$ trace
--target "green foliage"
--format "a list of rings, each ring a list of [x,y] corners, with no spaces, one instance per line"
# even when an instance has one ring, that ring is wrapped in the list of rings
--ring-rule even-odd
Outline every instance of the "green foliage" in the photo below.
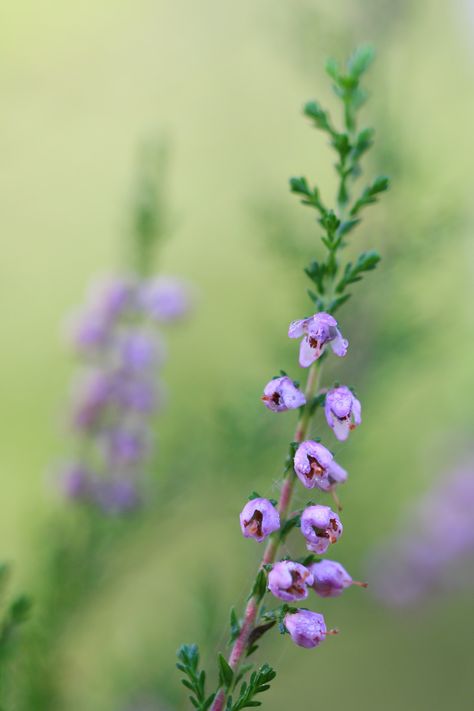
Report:
[[[218,656],[219,674],[219,682],[220,686],[227,690],[231,687],[234,678],[234,674],[232,669],[223,655],[220,652]]]
[[[380,176],[375,179],[371,185],[366,187],[360,197],[350,211],[351,216],[355,216],[364,207],[377,201],[377,196],[382,192],[388,190],[389,186],[389,179],[384,176]]]
[[[181,681],[184,686],[192,692],[189,698],[193,706],[199,711],[207,711],[210,707],[215,697],[214,693],[206,697],[205,685],[206,679],[206,675],[204,670],[199,671],[199,650],[196,644],[191,645],[182,645],[177,652],[178,660],[177,667],[185,676]]]
[[[267,576],[265,570],[261,569],[258,573],[255,580],[250,593],[249,598],[255,597],[258,603],[262,600],[266,592],[267,586]]]
[[[336,292],[339,293],[343,292],[347,285],[354,283],[362,279],[361,273],[375,269],[381,258],[379,254],[374,249],[360,254],[354,265],[350,261],[345,267],[343,276],[336,287]]]
[[[236,640],[240,633],[241,629],[238,617],[235,608],[233,607],[230,613],[230,634],[229,643],[232,644]]]
[[[0,705],[1,703],[0,711],[3,707],[5,692],[5,680],[7,675],[8,665],[14,658],[19,634],[19,628],[28,620],[32,605],[30,598],[25,595],[20,595],[16,596],[9,602],[6,601],[7,587],[10,575],[10,566],[3,563],[0,566],[0,597],[3,609],[0,618]]]
[[[248,682],[243,682],[240,688],[237,700],[233,702],[232,696],[228,697],[226,711],[241,711],[241,709],[261,706],[260,700],[255,700],[255,696],[262,693],[270,688],[270,682],[276,677],[276,673],[268,664],[264,664],[256,671],[252,673]]]
[[[373,48],[366,44],[357,49],[342,68],[336,60],[330,58],[326,64],[326,71],[333,81],[333,89],[343,106],[343,129],[338,131],[327,110],[315,101],[306,102],[303,113],[313,122],[314,126],[328,135],[330,144],[337,154],[336,170],[339,180],[335,209],[328,209],[323,202],[318,187],[311,187],[305,177],[295,177],[290,179],[290,190],[302,198],[301,202],[319,212],[317,220],[323,230],[321,240],[327,251],[325,258],[313,261],[304,270],[314,287],[308,290],[308,295],[318,311],[336,312],[350,297],[351,293],[344,293],[349,285],[361,280],[364,273],[375,268],[380,258],[375,252],[362,253],[354,264],[349,263],[342,267],[339,256],[342,249],[347,246],[345,239],[360,222],[360,213],[366,207],[376,202],[380,194],[389,188],[388,178],[381,176],[365,187],[359,197],[351,205],[351,183],[361,175],[360,161],[374,143],[374,130],[370,127],[357,130],[357,114],[366,98],[366,93],[359,83],[375,57]]]

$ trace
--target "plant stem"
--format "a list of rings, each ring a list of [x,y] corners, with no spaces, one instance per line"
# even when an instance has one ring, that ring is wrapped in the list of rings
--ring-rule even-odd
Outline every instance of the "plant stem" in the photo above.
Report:
[[[246,651],[250,634],[254,628],[260,607],[260,603],[254,594],[247,603],[240,632],[232,648],[228,661],[232,669],[236,671]],[[321,376],[322,364],[317,360],[311,367],[309,371],[305,390],[306,404],[298,421],[293,441],[300,443],[305,439],[311,419],[311,402],[319,386]],[[285,519],[289,511],[296,475],[291,467],[284,480],[278,504],[278,509],[281,521]],[[265,565],[274,563],[280,544],[280,538],[277,531],[268,541],[259,568],[259,572]],[[226,692],[221,688],[217,693],[210,711],[223,711],[226,700]]]

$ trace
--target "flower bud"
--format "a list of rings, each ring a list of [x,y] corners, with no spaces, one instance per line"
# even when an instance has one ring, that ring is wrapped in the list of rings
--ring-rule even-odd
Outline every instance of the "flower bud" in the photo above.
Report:
[[[352,578],[341,564],[335,561],[325,559],[318,562],[314,563],[309,567],[314,579],[313,588],[318,595],[322,597],[336,597],[342,594],[343,590],[353,584]]]
[[[301,609],[296,612],[286,614],[284,620],[284,624],[294,643],[305,648],[313,648],[319,646],[326,638],[327,631],[323,615],[305,609]]]

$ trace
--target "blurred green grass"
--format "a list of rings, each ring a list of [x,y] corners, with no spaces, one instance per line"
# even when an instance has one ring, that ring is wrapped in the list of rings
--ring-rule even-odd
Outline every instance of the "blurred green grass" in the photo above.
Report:
[[[243,600],[258,551],[239,537],[236,516],[250,489],[272,494],[292,425],[291,416],[275,420],[257,403],[262,384],[282,367],[295,374],[295,344],[286,340],[286,323],[307,311],[300,270],[317,241],[312,219],[287,192],[286,178],[301,173],[322,184],[332,186],[331,158],[323,138],[310,129],[299,113],[303,101],[314,96],[334,107],[322,69],[326,54],[345,55],[358,41],[373,40],[380,55],[368,81],[374,98],[363,115],[378,128],[374,170],[389,171],[394,183],[389,197],[366,221],[357,245],[380,247],[385,257],[380,270],[369,278],[341,317],[351,342],[351,358],[337,368],[337,379],[350,378],[364,401],[364,427],[336,454],[352,473],[344,494],[346,532],[337,556],[357,573],[371,544],[393,529],[403,504],[453,463],[453,441],[460,450],[473,428],[472,218],[473,80],[472,27],[468,25],[467,3],[397,3],[249,2],[123,0],[98,4],[10,3],[2,9],[0,79],[2,89],[0,223],[3,244],[0,303],[4,348],[0,373],[2,429],[1,558],[15,559],[19,587],[39,573],[37,530],[59,505],[48,479],[49,467],[61,451],[59,419],[72,366],[64,355],[58,333],[63,317],[78,303],[91,276],[120,265],[137,148],[150,135],[168,136],[172,150],[168,195],[175,222],[161,259],[163,270],[190,278],[201,293],[193,320],[170,335],[171,358],[165,373],[171,395],[170,407],[157,426],[162,450],[161,475],[182,478],[182,493],[154,509],[114,555],[107,585],[65,629],[59,657],[65,709],[118,709],[120,695],[139,685],[175,685],[173,651],[182,640],[209,640],[197,595],[205,575],[216,595],[214,627],[217,635],[236,596]],[[472,600],[467,594],[400,618],[378,610],[367,596],[354,589],[344,599],[324,605],[329,621],[344,632],[312,655],[273,638],[264,651],[280,672],[267,706],[278,711],[297,699],[338,708],[440,709],[450,704],[469,709]]]

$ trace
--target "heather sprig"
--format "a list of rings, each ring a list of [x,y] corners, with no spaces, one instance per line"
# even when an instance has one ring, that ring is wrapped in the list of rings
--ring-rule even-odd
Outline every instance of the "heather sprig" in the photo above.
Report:
[[[350,346],[333,314],[352,296],[349,288],[377,266],[381,256],[373,250],[363,252],[353,261],[343,261],[343,253],[362,217],[363,210],[375,202],[388,187],[388,179],[383,175],[357,191],[355,183],[361,174],[361,159],[373,144],[375,130],[368,128],[358,129],[358,113],[367,96],[360,80],[373,60],[374,51],[366,45],[358,49],[342,68],[335,60],[328,60],[326,70],[332,80],[335,94],[342,103],[342,129],[315,100],[304,106],[304,115],[327,136],[336,156],[335,167],[339,183],[334,207],[328,207],[327,197],[304,176],[290,179],[290,190],[301,197],[302,203],[316,211],[323,253],[303,270],[313,283],[308,293],[316,313],[294,320],[289,326],[288,337],[300,340],[299,366],[309,370],[304,389],[285,373],[267,383],[262,398],[264,405],[275,414],[296,409],[298,417],[295,433],[290,444],[278,504],[253,494],[239,516],[243,535],[260,543],[265,540],[265,549],[242,616],[232,610],[230,628],[230,652],[227,661],[221,653],[218,657],[218,689],[207,697],[199,685],[203,672],[183,667],[182,650],[178,667],[189,677],[182,682],[195,693],[191,701],[196,708],[214,711],[236,711],[247,706],[261,705],[250,692],[265,669],[265,677],[259,691],[267,690],[276,673],[267,665],[254,672],[252,663],[243,664],[244,660],[256,651],[261,637],[277,625],[280,632],[289,635],[298,646],[309,648],[319,646],[333,630],[328,630],[323,615],[305,608],[289,607],[288,603],[306,600],[312,588],[319,596],[336,597],[355,582],[339,562],[319,559],[341,536],[344,528],[338,512],[326,505],[309,501],[303,510],[291,511],[292,491],[299,481],[305,488],[332,494],[339,508],[335,487],[347,480],[347,472],[334,461],[332,453],[319,441],[309,439],[310,429],[317,410],[324,407],[327,423],[338,440],[344,441],[361,421],[361,406],[352,389],[346,386],[322,387],[323,364],[330,351],[338,358],[346,357]],[[281,545],[292,530],[298,530],[310,553],[302,558],[278,558]],[[263,604],[269,592],[284,603],[274,609]]]
[[[85,305],[77,316],[73,325],[72,342],[80,367],[73,394],[71,423],[77,451],[62,473],[62,487],[67,497],[113,514],[132,511],[140,504],[146,473],[156,449],[155,435],[153,430],[154,418],[164,401],[164,389],[159,374],[166,357],[166,346],[162,328],[183,317],[190,308],[190,293],[183,281],[174,277],[153,274],[157,249],[163,237],[164,226],[162,150],[150,148],[143,155],[140,178],[132,212],[129,261],[133,268],[126,273],[92,285]]]

